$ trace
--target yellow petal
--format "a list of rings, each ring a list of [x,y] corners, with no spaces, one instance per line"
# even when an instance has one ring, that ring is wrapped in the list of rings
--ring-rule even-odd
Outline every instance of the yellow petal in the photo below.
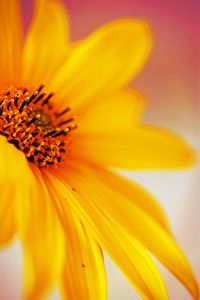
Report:
[[[102,230],[104,225],[106,232],[106,227],[103,223],[103,217],[115,223],[124,230],[131,239],[133,237],[146,247],[180,280],[191,293],[195,299],[198,299],[198,286],[190,266],[186,258],[177,245],[171,234],[164,228],[162,228],[156,218],[141,206],[139,206],[137,202],[131,201],[126,191],[122,192],[123,185],[118,189],[118,185],[114,185],[115,179],[111,185],[112,174],[108,183],[108,174],[104,179],[105,173],[98,169],[97,170],[85,167],[79,163],[76,166],[69,164],[66,173],[63,172],[59,175],[62,180],[65,180],[65,184],[68,183],[76,190],[75,195],[79,201],[77,205],[80,210],[84,210],[95,225],[98,226],[98,230]],[[132,192],[132,195],[138,196],[140,191],[135,187]],[[102,235],[107,233],[103,231]],[[80,195],[83,199],[79,199]],[[99,223],[97,224],[97,219]]]
[[[0,73],[1,75],[0,86],[2,86],[16,83],[20,77],[20,62],[22,42],[22,27],[20,15],[20,5],[18,0],[6,0],[8,1],[0,0],[0,41],[1,45],[0,66]]]
[[[58,220],[56,217],[56,212],[53,208],[51,198],[43,181],[40,172],[37,171],[26,185],[23,191],[23,198],[19,198],[16,205],[17,223],[19,236],[24,252],[24,298],[28,300],[43,299],[53,290],[60,274],[64,255],[63,251],[64,249],[63,234]]]
[[[141,118],[141,115],[144,109],[144,100],[142,95],[138,92],[130,89],[119,91],[115,94],[111,96],[104,97],[103,99],[99,98],[91,103],[79,112],[77,118],[78,126],[79,130],[79,134],[89,134],[116,133],[123,133],[126,131],[132,130],[133,126],[138,124]]]
[[[23,59],[23,82],[28,84],[39,85],[42,83],[47,84],[49,77],[53,77],[56,70],[66,57],[68,50],[69,43],[68,42],[68,26],[67,17],[65,13],[65,9],[60,0],[36,0],[35,9],[35,14],[32,23],[28,32],[24,48]]]
[[[91,168],[90,175],[98,180],[97,185],[101,181],[111,189],[113,190],[117,190],[117,193],[123,197],[131,204],[128,205],[136,205],[140,209],[146,214],[147,214],[165,230],[171,235],[171,229],[168,220],[164,211],[160,204],[154,198],[149,192],[142,188],[139,184],[135,183],[127,178],[116,173],[109,171],[98,166],[95,166],[95,175]],[[88,175],[89,172],[86,168],[85,171]]]
[[[64,264],[59,283],[60,291],[63,299],[74,300],[80,299],[83,300],[91,300],[95,299],[100,300],[106,300],[106,289],[105,270],[104,266],[103,255],[100,248],[88,234],[83,224],[80,222],[72,211],[70,207],[63,198],[63,194],[54,181],[54,177],[45,172],[44,174],[46,183],[50,192],[65,234],[65,251]],[[51,179],[49,181],[49,175]]]
[[[60,288],[62,299],[77,300],[77,299],[86,300],[106,300],[106,292],[105,273],[103,260],[103,256],[99,247],[88,235],[85,230],[83,226],[79,222],[76,226],[72,225],[75,227],[71,233],[72,234],[68,239],[69,242],[66,251],[67,255],[66,255],[63,274],[61,281]]]
[[[66,62],[53,79],[49,89],[56,91],[60,103],[65,104],[67,100],[70,105],[77,108],[89,101],[95,99],[97,95],[102,95],[102,97],[122,86],[131,80],[140,70],[146,61],[150,51],[151,45],[151,36],[149,28],[147,24],[140,20],[126,19],[113,22],[102,27],[78,45],[74,47],[69,57]]]
[[[68,227],[66,231],[67,238],[66,254],[64,268],[62,277],[61,282],[61,295],[63,295],[63,299],[78,300],[76,299],[87,300],[106,300],[106,290],[105,273],[103,257],[102,253],[99,247],[87,233],[85,228],[79,221],[75,221],[71,216],[70,219],[67,211],[65,216],[68,217]]]
[[[5,245],[11,242],[14,236],[16,231],[15,212],[15,203],[19,193],[21,192],[27,180],[27,162],[23,154],[12,145],[8,143],[4,137],[0,136],[0,187],[1,191],[0,212],[0,245]]]
[[[165,287],[161,277],[155,265],[150,256],[143,246],[134,238],[127,234],[120,225],[116,223],[112,216],[107,217],[105,212],[93,209],[93,194],[79,193],[74,196],[64,183],[64,185],[55,178],[51,178],[53,184],[64,198],[63,201],[63,209],[67,213],[68,202],[81,219],[84,225],[86,225],[90,233],[96,238],[99,243],[119,266],[131,282],[138,292],[142,295],[144,299],[159,300],[169,299],[168,298]],[[96,279],[96,275],[90,283],[93,286]]]
[[[23,153],[17,149],[14,145],[8,143],[7,139],[1,135],[0,136],[0,184],[4,185],[9,184],[10,184],[11,189],[14,185],[22,187],[26,182],[27,176],[29,169],[27,161]]]
[[[157,127],[149,126],[140,126],[132,129],[132,131],[116,134],[118,133],[108,134],[105,133],[101,134],[79,134],[77,129],[77,135],[72,144],[72,148],[71,152],[74,157],[81,157],[87,160],[103,165],[115,167],[123,169],[132,169],[143,170],[147,169],[151,170],[166,169],[181,169],[193,165],[195,161],[195,157],[194,152],[184,139],[169,131]]]
[[[8,245],[13,239],[14,238],[16,229],[15,226],[14,209],[13,204],[12,193],[10,192],[8,187],[6,188],[0,185],[1,191],[0,211],[0,247],[4,246],[3,247]]]

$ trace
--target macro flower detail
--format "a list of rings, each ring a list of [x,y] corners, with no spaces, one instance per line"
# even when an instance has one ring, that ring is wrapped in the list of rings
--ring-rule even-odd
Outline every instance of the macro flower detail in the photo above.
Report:
[[[69,115],[70,109],[69,107],[60,112],[56,112],[50,101],[54,94],[51,94],[42,93],[43,85],[42,85],[35,91],[31,92],[24,88],[10,88],[3,91],[0,100],[1,105],[0,118],[0,135],[5,136],[9,143],[13,144],[19,150],[23,151],[29,161],[41,168],[50,165],[56,165],[64,160],[67,151],[66,146],[69,134],[72,130],[76,128],[74,124],[74,118],[66,115]]]
[[[194,299],[199,298],[199,288],[189,263],[176,242],[163,210],[152,196],[141,187],[115,172],[116,169],[142,170],[179,169],[186,168],[194,164],[194,152],[188,143],[170,131],[142,123],[142,116],[144,109],[144,99],[140,93],[128,86],[130,82],[143,67],[149,55],[152,46],[151,31],[144,21],[132,19],[114,21],[97,30],[84,40],[72,44],[69,39],[67,14],[62,2],[57,0],[36,0],[32,21],[25,35],[21,18],[21,8],[18,0],[0,1],[0,38],[1,42],[0,75],[0,181],[1,189],[0,212],[0,246],[5,247],[11,244],[15,239],[19,239],[23,250],[23,292],[22,299],[33,300],[46,299],[54,289],[58,287],[61,299],[79,300],[103,300],[107,299],[105,270],[103,255],[103,249],[119,267],[143,299],[158,300],[167,300],[168,296],[164,282],[151,256],[155,256],[188,290]]]

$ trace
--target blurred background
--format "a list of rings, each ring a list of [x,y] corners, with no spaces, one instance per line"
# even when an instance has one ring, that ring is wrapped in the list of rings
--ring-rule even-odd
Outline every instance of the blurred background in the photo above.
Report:
[[[199,154],[200,140],[198,134],[199,126],[198,122],[199,110],[197,81],[198,81],[198,21],[199,5],[197,0],[162,0],[70,0],[63,0],[68,9],[71,20],[71,37],[73,41],[81,39],[103,24],[116,18],[129,17],[144,19],[151,24],[154,37],[154,48],[150,59],[141,73],[133,82],[133,86],[142,91],[148,101],[146,112],[144,118],[146,122],[169,128],[180,134],[191,142]],[[200,220],[199,215],[200,209],[199,190],[200,167],[184,172],[130,172],[125,174],[151,191],[163,205],[167,213],[178,241],[182,248],[188,256],[196,274],[200,278]],[[0,300],[20,300],[21,270],[21,247],[16,243],[13,247],[0,253],[0,289],[5,291],[4,295],[0,295]],[[108,278],[108,288],[109,300],[135,300],[140,299],[114,264],[106,256],[106,263]],[[187,300],[191,299],[182,286],[165,270],[160,268],[169,291],[171,300]],[[23,0],[24,20],[26,27],[30,19],[32,2]],[[60,299],[56,293],[52,296],[52,300]]]

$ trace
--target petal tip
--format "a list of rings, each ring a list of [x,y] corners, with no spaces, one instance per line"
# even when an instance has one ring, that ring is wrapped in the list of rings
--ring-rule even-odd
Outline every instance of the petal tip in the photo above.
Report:
[[[128,18],[127,19],[123,19],[115,21],[114,23],[121,25],[119,26],[124,26],[124,31],[126,26],[127,31],[131,32],[131,30],[134,37],[135,35],[136,34],[141,36],[139,37],[143,37],[144,40],[145,38],[150,47],[152,44],[153,36],[151,27],[149,23],[144,20],[140,19]]]

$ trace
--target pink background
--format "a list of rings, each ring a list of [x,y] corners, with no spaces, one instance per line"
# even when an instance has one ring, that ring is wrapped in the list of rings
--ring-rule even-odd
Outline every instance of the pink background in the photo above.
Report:
[[[133,82],[133,86],[142,90],[148,100],[148,106],[145,116],[145,121],[170,128],[187,138],[199,152],[198,124],[197,77],[198,48],[197,44],[198,28],[197,24],[198,0],[180,0],[176,1],[170,0],[161,1],[153,0],[65,0],[71,19],[72,40],[81,39],[106,22],[117,18],[126,17],[142,18],[151,24],[155,42],[153,52],[149,61],[142,72]],[[148,188],[163,204],[168,214],[178,240],[182,247],[189,257],[197,275],[200,276],[200,230],[199,215],[200,207],[197,197],[199,193],[197,182],[200,176],[198,168],[187,172],[143,172],[126,174]],[[19,245],[15,244],[13,248],[0,254],[0,300],[20,300],[21,253]],[[127,282],[113,264],[106,257],[109,287],[109,300],[125,300],[138,299]],[[189,296],[179,284],[162,269],[163,275],[170,292],[170,300],[189,300]],[[27,27],[31,13],[31,1],[24,1],[24,21]],[[59,299],[55,293],[51,299]]]

